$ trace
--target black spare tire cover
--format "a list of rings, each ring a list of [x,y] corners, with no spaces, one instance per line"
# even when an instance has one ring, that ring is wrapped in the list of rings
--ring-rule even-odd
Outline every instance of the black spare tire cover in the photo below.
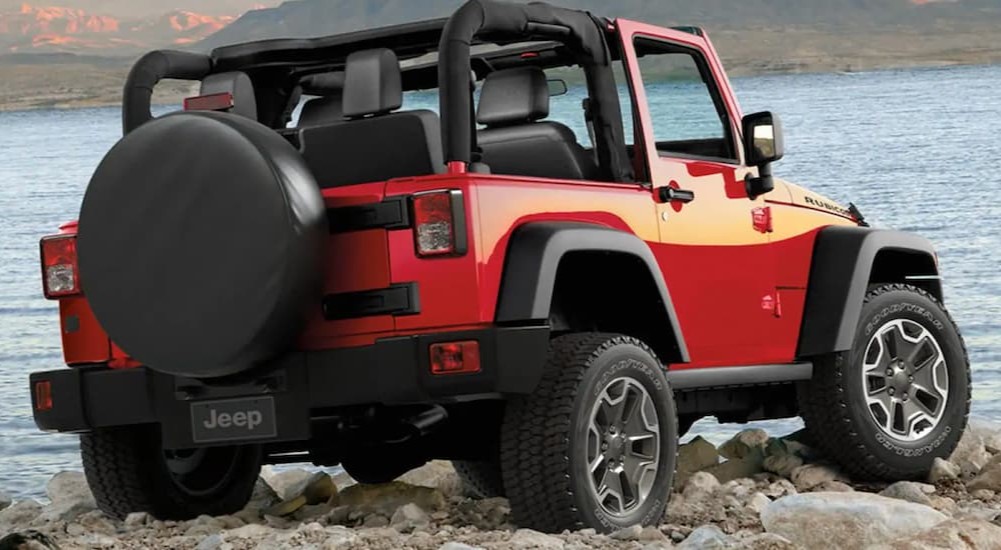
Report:
[[[100,324],[118,346],[131,356],[159,372],[198,378],[232,375],[252,368],[287,350],[303,326],[308,306],[318,307],[323,238],[327,231],[324,203],[317,184],[298,152],[277,133],[254,121],[226,113],[192,112],[168,115],[147,123],[124,137],[104,158],[88,186],[80,217],[78,248],[82,288]]]

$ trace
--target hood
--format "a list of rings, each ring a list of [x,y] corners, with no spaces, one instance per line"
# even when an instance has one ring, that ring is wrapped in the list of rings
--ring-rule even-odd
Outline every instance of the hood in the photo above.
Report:
[[[786,202],[793,205],[807,208],[827,213],[854,221],[857,221],[856,217],[852,214],[848,207],[824,196],[806,189],[798,185],[788,182],[782,180],[776,179],[777,187],[784,187],[787,191],[787,195],[778,200],[779,193],[775,193],[777,200],[774,202]]]

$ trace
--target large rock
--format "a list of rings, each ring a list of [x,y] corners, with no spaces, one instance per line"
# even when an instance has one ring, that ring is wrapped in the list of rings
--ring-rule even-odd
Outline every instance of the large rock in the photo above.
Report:
[[[26,525],[38,517],[43,507],[37,502],[30,499],[17,502],[0,512],[0,527],[4,527],[8,528],[22,526]]]
[[[719,481],[711,474],[707,472],[695,472],[686,482],[681,494],[686,502],[698,502],[706,499],[712,496],[720,487]]]
[[[300,480],[286,489],[285,494],[285,499],[292,499],[302,495],[306,500],[306,504],[310,505],[314,505],[331,501],[338,493],[337,487],[331,477],[326,472],[316,472],[306,478]]]
[[[719,447],[718,451],[721,456],[730,460],[739,459],[749,456],[752,452],[758,449],[764,449],[769,441],[769,436],[764,430],[758,429],[748,429],[740,432],[728,441]]]
[[[719,463],[719,455],[715,446],[699,435],[689,442],[679,447],[676,470],[679,474],[687,478],[687,474],[689,474],[706,469]]]
[[[312,476],[313,472],[303,469],[295,469],[279,472],[275,472],[270,468],[262,469],[261,476],[280,498],[284,499],[293,498],[298,495],[292,494],[292,489],[299,486]]]
[[[808,464],[792,470],[791,480],[798,491],[803,492],[808,491],[826,482],[833,481],[840,481],[844,482],[848,480],[837,470],[830,466],[822,464]]]
[[[392,516],[390,520],[390,526],[398,531],[402,533],[409,533],[416,530],[423,530],[428,528],[431,522],[430,516],[421,508],[415,504],[409,503],[399,508]]]
[[[45,521],[70,521],[83,514],[97,509],[97,504],[83,473],[63,471],[57,474],[51,478],[46,487],[46,492],[52,504],[45,507],[41,516]]]
[[[784,478],[788,478],[792,476],[793,471],[804,465],[804,460],[800,457],[794,454],[778,454],[765,457],[762,466],[764,471],[776,474]]]
[[[935,492],[935,486],[906,481],[900,481],[892,484],[879,493],[881,496],[898,499],[928,506],[933,506],[929,496]]]
[[[768,532],[778,534],[801,546],[815,550],[825,549],[862,548],[914,535],[915,526],[932,527],[948,520],[946,516],[929,507],[904,501],[863,493],[812,493],[786,497],[774,502],[765,509],[761,516],[762,523]]]
[[[707,525],[693,530],[685,540],[675,548],[679,550],[721,550],[729,548],[733,545],[734,539],[727,535],[718,527],[714,525]]]
[[[564,548],[565,543],[559,538],[535,531],[527,529],[518,529],[508,541],[508,545],[513,548],[520,548],[546,550],[551,549],[556,550]]]
[[[945,549],[968,550],[995,550],[1001,547],[1001,528],[991,523],[980,520],[951,520],[942,523],[932,528],[918,533],[910,537],[888,543],[874,548],[874,550],[920,550]]]
[[[967,424],[966,432],[979,439],[984,445],[988,452],[995,454],[1001,453],[1001,426],[996,422],[982,418],[971,418]]]
[[[307,500],[305,496],[300,495],[291,499],[280,502],[262,511],[261,514],[265,516],[276,517],[282,517],[292,515],[307,505]]]
[[[1,511],[9,507],[13,503],[13,499],[7,494],[0,490],[0,511]]]
[[[462,493],[462,483],[450,461],[439,461],[435,460],[426,464],[401,476],[398,481],[412,485],[437,489],[447,496],[454,496]]]
[[[737,540],[735,544],[729,547],[728,550],[799,550],[800,548],[787,539],[778,535],[771,533],[761,533]]]
[[[747,507],[754,512],[759,514],[763,512],[767,507],[771,505],[772,501],[771,499],[762,493],[756,493],[748,501]]]
[[[754,477],[753,476],[763,472],[764,453],[762,448],[753,448],[748,451],[748,454],[740,458],[727,460],[727,461],[706,469],[705,471],[711,473],[722,483],[737,479]]]
[[[992,455],[987,451],[984,436],[985,430],[977,428],[977,423],[972,423],[963,434],[949,461],[959,466],[963,474],[968,476],[975,475],[990,461]]]
[[[339,505],[352,507],[356,509],[381,514],[388,517],[393,515],[398,508],[412,502],[426,511],[434,511],[442,509],[445,504],[445,499],[442,493],[436,489],[415,486],[400,482],[393,482],[388,484],[376,485],[355,485],[347,488],[339,494]]]
[[[268,508],[278,503],[281,499],[274,489],[263,477],[259,477],[255,485],[250,499],[244,509],[258,511]]]
[[[787,479],[779,479],[768,486],[763,492],[767,496],[773,499],[777,499],[786,496],[798,494],[798,491],[794,485]]]
[[[967,483],[967,489],[971,492],[984,489],[997,492],[1001,490],[1001,463],[993,463],[982,471],[973,479]]]
[[[940,458],[935,458],[929,472],[928,483],[935,484],[945,481],[958,479],[961,473],[961,469],[958,465]]]

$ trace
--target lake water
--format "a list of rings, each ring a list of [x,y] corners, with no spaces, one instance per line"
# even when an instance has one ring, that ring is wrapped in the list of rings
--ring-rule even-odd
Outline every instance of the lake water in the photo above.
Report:
[[[841,201],[855,203],[875,224],[921,233],[936,242],[944,272],[947,303],[965,334],[974,369],[974,414],[1001,421],[1001,205],[998,161],[1001,157],[1001,66],[922,70],[890,71],[844,75],[805,75],[745,78],[733,80],[745,112],[769,109],[782,114],[786,130],[787,158],[776,167],[777,174]],[[28,372],[61,367],[59,329],[55,304],[40,297],[38,237],[54,232],[60,223],[76,218],[85,187],[94,168],[121,133],[118,108],[72,110],[0,113],[0,488],[17,496],[40,496],[46,480],[61,469],[80,468],[76,437],[40,434],[32,423],[27,384]],[[694,428],[717,440],[738,429],[705,421]],[[798,428],[797,420],[762,424],[776,434]]]

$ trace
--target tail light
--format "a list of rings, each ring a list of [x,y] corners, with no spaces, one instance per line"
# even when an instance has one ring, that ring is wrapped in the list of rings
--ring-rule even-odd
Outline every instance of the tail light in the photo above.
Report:
[[[53,403],[51,381],[41,381],[35,382],[34,388],[35,392],[35,409],[41,412],[48,411],[53,408]]]
[[[430,366],[432,375],[463,374],[473,374],[481,371],[480,352],[478,342],[474,341],[434,344],[430,345]]]
[[[234,107],[234,97],[232,93],[225,92],[221,93],[187,98],[184,100],[183,107],[185,111],[224,111]]]
[[[457,190],[435,191],[417,194],[413,198],[413,211],[417,254],[422,257],[437,256],[456,256],[465,254],[467,248],[465,211],[462,192]]]
[[[43,238],[41,242],[42,273],[44,294],[46,298],[54,299],[81,294],[76,242],[76,235],[60,235]]]

